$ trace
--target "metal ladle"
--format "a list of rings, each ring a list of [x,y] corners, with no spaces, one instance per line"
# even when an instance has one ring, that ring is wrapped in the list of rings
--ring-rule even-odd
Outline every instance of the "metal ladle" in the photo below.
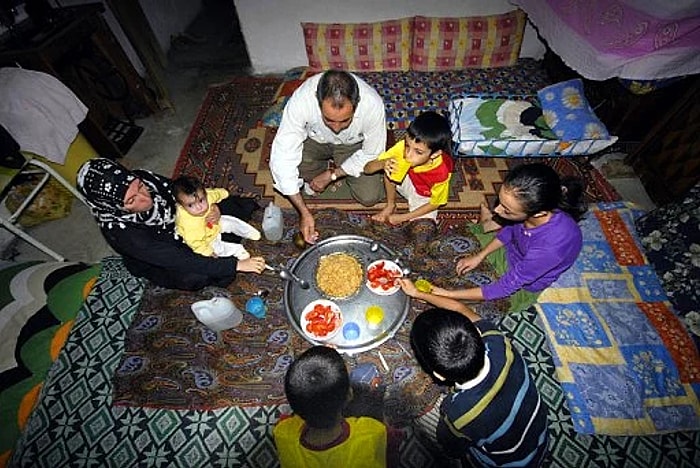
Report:
[[[293,281],[297,282],[302,289],[309,289],[310,287],[309,283],[305,280],[300,278],[294,274],[286,268],[280,267],[275,268],[266,264],[265,268],[272,271],[278,272],[281,278],[287,281]]]

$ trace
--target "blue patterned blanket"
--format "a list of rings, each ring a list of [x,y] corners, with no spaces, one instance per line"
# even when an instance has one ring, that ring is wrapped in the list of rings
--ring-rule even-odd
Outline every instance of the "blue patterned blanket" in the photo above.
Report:
[[[634,220],[642,213],[622,203],[598,204],[582,223],[584,246],[581,254],[573,267],[542,293],[536,304],[556,366],[556,375],[562,386],[572,414],[574,428],[580,433],[591,434],[637,435],[700,429],[700,405],[697,398],[700,387],[700,357],[687,331],[676,315],[654,271],[643,252],[634,228]]]

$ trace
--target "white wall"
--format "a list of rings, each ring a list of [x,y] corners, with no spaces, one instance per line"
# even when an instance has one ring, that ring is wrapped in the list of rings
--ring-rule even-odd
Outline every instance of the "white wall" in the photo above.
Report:
[[[339,23],[370,22],[420,15],[426,16],[447,17],[471,16],[504,13],[515,8],[506,0],[234,0],[253,69],[255,74],[280,73],[294,67],[308,65],[304,47],[304,43],[300,22],[335,22]],[[541,58],[544,53],[544,47],[528,23],[521,51],[521,57]]]

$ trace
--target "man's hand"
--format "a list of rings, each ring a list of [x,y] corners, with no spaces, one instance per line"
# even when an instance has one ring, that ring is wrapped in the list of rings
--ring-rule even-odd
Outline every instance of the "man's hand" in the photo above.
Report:
[[[307,214],[301,215],[300,222],[300,231],[303,236],[305,241],[309,244],[315,244],[318,239],[319,235],[315,228],[315,221],[312,215],[309,213]]]
[[[312,179],[309,185],[315,192],[320,193],[326,190],[328,186],[332,181],[331,177],[333,173],[332,170],[327,170],[322,172],[318,175]]]
[[[210,210],[205,219],[207,223],[207,225],[211,224],[212,226],[217,224],[220,220],[221,214],[220,210],[217,204],[211,204],[210,206]]]
[[[317,240],[319,235],[315,228],[315,222],[313,216],[307,207],[300,193],[288,196],[290,201],[299,214],[300,220],[300,230],[306,242],[313,245]]]

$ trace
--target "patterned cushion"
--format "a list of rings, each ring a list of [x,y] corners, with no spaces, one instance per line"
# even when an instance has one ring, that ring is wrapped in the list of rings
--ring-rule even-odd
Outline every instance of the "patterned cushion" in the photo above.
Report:
[[[411,45],[413,18],[401,19],[370,23],[301,23],[310,70],[317,71],[332,68],[353,71],[387,71],[408,70],[410,66],[409,52]]]
[[[515,64],[519,55],[527,16],[520,10],[514,10],[505,14],[486,16],[442,18],[417,16],[414,20],[414,29],[411,56],[411,69],[418,71],[435,71],[468,68],[484,68],[510,66]]]
[[[593,139],[608,139],[610,135],[605,126],[597,117],[585,97],[582,79],[573,79],[567,81],[556,83],[538,91],[538,96],[546,123],[561,140]]]

